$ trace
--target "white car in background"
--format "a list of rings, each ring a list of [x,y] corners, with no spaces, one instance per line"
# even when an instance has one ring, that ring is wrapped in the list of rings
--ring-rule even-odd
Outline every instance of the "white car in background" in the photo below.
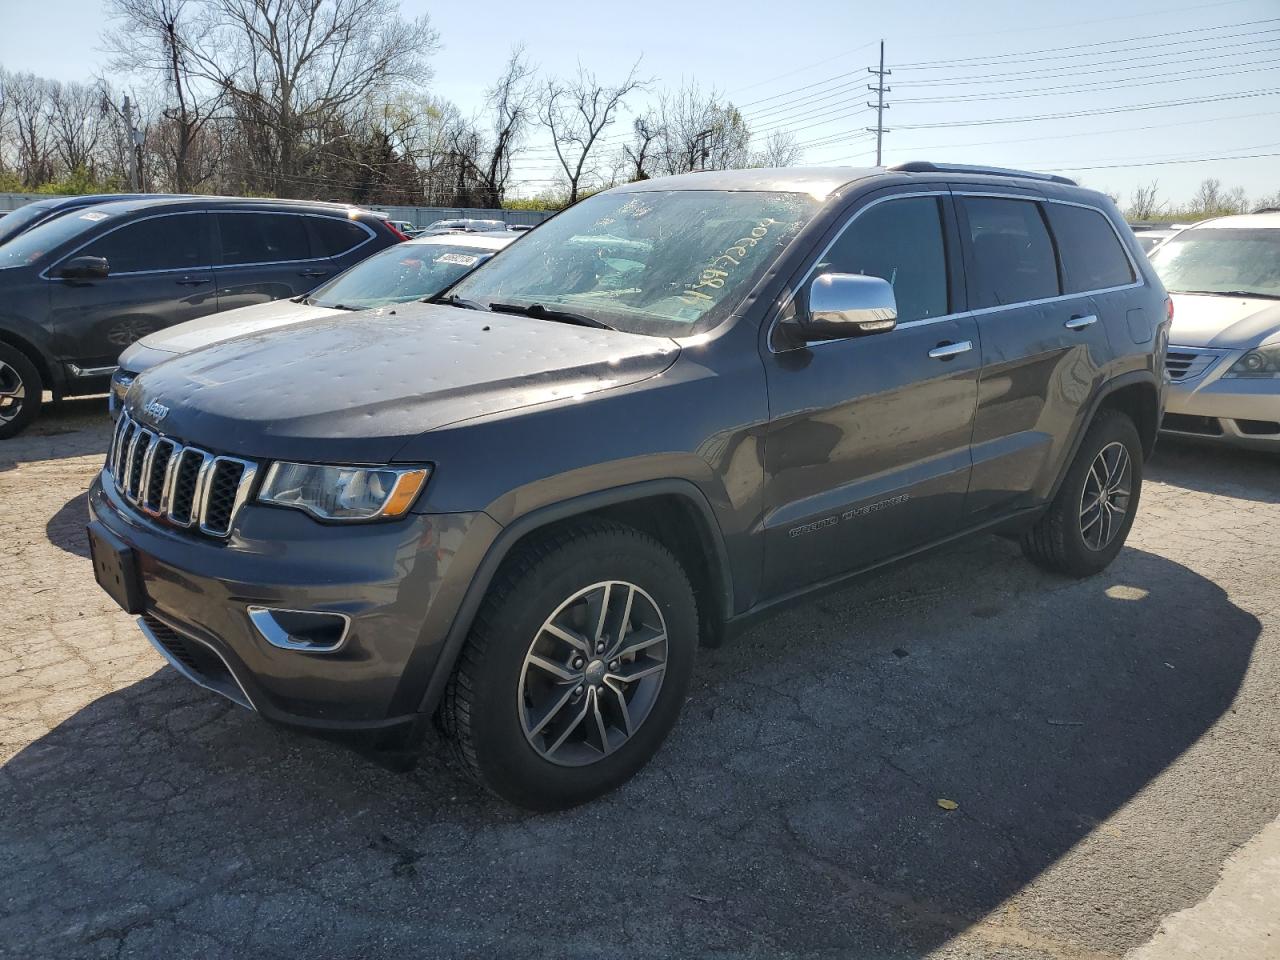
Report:
[[[451,234],[417,238],[386,248],[349,268],[304,296],[245,307],[174,325],[141,338],[122,353],[117,371],[112,378],[109,405],[113,416],[134,378],[147,369],[180,354],[226,340],[349,311],[369,310],[434,297],[519,237],[519,233]]]
[[[1152,252],[1151,261],[1172,298],[1174,310],[1166,362],[1171,383],[1161,430],[1242,446],[1280,451],[1280,211],[1212,219],[1178,232]]]

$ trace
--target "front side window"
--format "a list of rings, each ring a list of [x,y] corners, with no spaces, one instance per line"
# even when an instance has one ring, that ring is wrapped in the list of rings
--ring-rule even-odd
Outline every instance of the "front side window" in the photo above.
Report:
[[[302,216],[287,214],[255,213],[218,213],[217,217],[221,240],[222,255],[221,264],[228,265],[283,262],[309,259],[311,255],[305,220]]]
[[[854,219],[815,268],[814,275],[829,272],[882,277],[894,287],[899,323],[946,315],[949,311],[945,247],[939,206],[936,197],[909,197],[881,202],[866,209]]]
[[[975,275],[969,277],[970,305],[974,308],[995,307],[1057,296],[1061,294],[1054,248],[1037,203],[1033,201],[983,197],[964,197],[959,199],[967,215],[969,241]]]
[[[465,279],[451,291],[458,297],[487,307],[492,303],[522,306],[538,304],[547,309],[579,313],[625,331],[675,337],[696,334],[726,319],[820,205],[807,194],[778,192],[693,190],[596,194],[559,214]]]
[[[1185,230],[1170,238],[1150,258],[1167,291],[1174,293],[1197,293],[1280,298],[1280,229],[1254,228],[1221,228],[1205,227]]]
[[[101,257],[107,260],[112,275],[151,271],[189,269],[206,265],[201,254],[202,214],[153,216],[128,224],[98,237],[76,252],[75,256]]]
[[[1119,239],[1107,218],[1098,210],[1058,203],[1048,203],[1046,210],[1064,266],[1066,293],[1077,293],[1107,289],[1132,283],[1135,279],[1130,262]]]
[[[370,257],[314,290],[307,298],[308,302],[323,307],[368,309],[389,304],[429,298],[435,296],[492,255],[496,251],[453,244],[424,244],[408,243],[394,246]]]

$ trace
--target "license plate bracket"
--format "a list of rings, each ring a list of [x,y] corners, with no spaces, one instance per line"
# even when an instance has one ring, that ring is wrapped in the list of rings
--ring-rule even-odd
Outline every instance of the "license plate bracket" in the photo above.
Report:
[[[145,612],[145,597],[136,552],[95,520],[86,527],[95,577],[99,585],[128,613],[137,615]]]

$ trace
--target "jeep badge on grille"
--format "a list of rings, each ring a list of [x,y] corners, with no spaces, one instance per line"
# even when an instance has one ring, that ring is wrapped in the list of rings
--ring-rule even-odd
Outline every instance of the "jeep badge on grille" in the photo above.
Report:
[[[149,416],[157,424],[165,418],[169,411],[169,407],[160,403],[155,400],[150,400],[143,408],[143,412]]]

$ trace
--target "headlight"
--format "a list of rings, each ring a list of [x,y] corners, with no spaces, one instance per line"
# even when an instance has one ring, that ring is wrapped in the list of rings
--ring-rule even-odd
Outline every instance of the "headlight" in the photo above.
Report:
[[[430,469],[422,466],[401,468],[336,466],[275,462],[268,469],[258,500],[264,502],[303,510],[322,520],[366,520],[401,516],[409,510],[430,475]]]
[[[1223,378],[1280,378],[1280,343],[1260,347],[1249,351],[1235,363],[1223,374]]]

